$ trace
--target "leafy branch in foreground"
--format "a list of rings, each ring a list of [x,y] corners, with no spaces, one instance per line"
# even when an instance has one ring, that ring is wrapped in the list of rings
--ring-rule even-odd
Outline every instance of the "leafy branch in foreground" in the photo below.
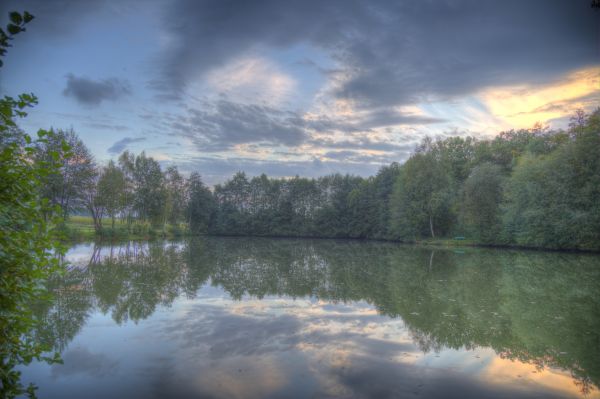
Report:
[[[52,357],[44,356],[44,352],[52,349],[36,342],[31,332],[38,322],[31,311],[31,304],[35,301],[49,298],[44,284],[48,277],[60,270],[60,255],[65,251],[60,245],[55,228],[56,220],[44,218],[52,206],[40,196],[43,178],[54,171],[52,165],[44,162],[36,162],[33,157],[37,146],[51,138],[53,134],[40,130],[36,139],[20,131],[14,119],[25,117],[27,108],[37,104],[37,98],[32,94],[22,94],[15,98],[6,96],[0,100],[0,383],[0,397],[10,398],[24,394],[35,398],[35,387],[32,383],[25,387],[21,381],[21,373],[15,367],[30,363],[33,359],[59,363],[58,353]],[[7,33],[0,28],[0,56],[4,56],[12,36],[25,30],[24,26],[34,18],[31,14],[11,12]]]
[[[34,16],[26,11],[22,15],[18,12],[10,12],[9,15],[10,23],[6,27],[6,31],[0,28],[0,57],[5,56],[8,48],[11,47],[10,41],[13,40],[13,36],[19,33],[26,31],[25,25],[33,20]],[[3,62],[0,58],[0,68],[3,64]]]

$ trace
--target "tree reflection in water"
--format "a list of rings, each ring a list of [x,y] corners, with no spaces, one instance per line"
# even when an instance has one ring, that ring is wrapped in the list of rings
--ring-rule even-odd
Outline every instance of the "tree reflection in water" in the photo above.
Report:
[[[366,243],[357,241],[204,238],[178,242],[126,243],[122,245],[94,246],[89,259],[72,262],[66,274],[49,282],[54,298],[53,304],[38,304],[35,310],[43,325],[36,331],[37,338],[61,351],[81,330],[90,314],[97,310],[109,315],[119,324],[130,320],[136,323],[150,316],[159,306],[169,306],[178,296],[193,298],[204,284],[220,287],[233,298],[276,296],[295,298],[309,297],[336,303],[343,303],[363,300],[374,306],[380,314],[402,319],[423,352],[438,351],[444,348],[463,348],[490,347],[502,357],[533,364],[540,369],[554,367],[569,371],[584,394],[600,384],[600,295],[600,256],[587,254],[569,254],[481,249],[455,251],[382,243]]]

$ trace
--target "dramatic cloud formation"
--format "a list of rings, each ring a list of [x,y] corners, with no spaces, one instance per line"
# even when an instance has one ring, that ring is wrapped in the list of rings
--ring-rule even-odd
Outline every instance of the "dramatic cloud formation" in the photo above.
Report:
[[[278,104],[287,97],[291,95],[297,83],[292,78],[281,71],[269,61],[261,58],[242,58],[233,61],[222,68],[216,69],[207,75],[208,84],[220,94],[237,97],[245,98],[245,100],[253,102],[260,101],[272,104]]]
[[[459,0],[448,2],[382,0],[374,2],[355,0],[285,2],[277,0],[154,0],[142,3],[136,0],[82,2],[71,0],[8,0],[0,5],[1,10],[27,9],[36,16],[26,34],[16,39],[3,71],[3,91],[13,94],[31,90],[42,100],[23,125],[32,129],[58,125],[73,126],[101,161],[106,161],[137,140],[137,147],[165,163],[174,163],[189,171],[193,164],[214,183],[240,169],[279,176],[324,174],[336,171],[367,175],[385,163],[405,161],[416,144],[426,136],[472,135],[486,138],[508,129],[530,128],[537,121],[555,128],[566,128],[570,116],[579,108],[589,112],[600,104],[598,14],[586,0],[479,1]],[[123,131],[132,132],[124,139]]]
[[[489,85],[512,84],[531,80],[543,81],[576,68],[597,63],[597,49],[592,38],[597,36],[596,19],[586,2],[543,1],[517,1],[495,2],[465,1],[446,2],[354,1],[308,1],[292,3],[270,0],[248,2],[180,0],[176,6],[169,6],[165,21],[174,41],[164,58],[162,77],[172,90],[179,91],[184,89],[189,80],[222,65],[232,58],[264,46],[280,49],[303,43],[314,46],[330,54],[341,65],[340,84],[333,92],[337,97],[354,99],[364,106],[414,103],[425,99],[461,95]]]
[[[127,82],[114,78],[96,81],[83,77],[77,77],[72,74],[68,74],[66,87],[63,92],[65,96],[74,98],[80,103],[84,105],[93,106],[99,105],[102,101],[111,100],[116,100],[121,97],[130,93],[130,89]]]
[[[112,144],[113,145],[109,148],[108,148],[107,152],[113,155],[117,155],[123,152],[127,147],[130,144],[138,142],[142,142],[146,140],[145,138],[134,138],[126,137],[122,139]]]
[[[307,136],[303,129],[301,120],[294,113],[277,110],[266,106],[254,105],[245,105],[224,100],[216,102],[213,107],[202,110],[190,108],[188,118],[172,123],[178,134],[190,138],[201,150],[210,151],[221,151],[226,150],[237,144],[260,142],[293,146],[300,144]]]

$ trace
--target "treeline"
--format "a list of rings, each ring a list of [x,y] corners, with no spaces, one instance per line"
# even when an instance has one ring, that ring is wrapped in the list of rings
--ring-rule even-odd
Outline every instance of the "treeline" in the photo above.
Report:
[[[102,232],[104,218],[108,218],[113,228],[116,219],[135,229],[138,224],[185,229],[194,234],[358,238],[395,240],[407,242],[460,236],[482,244],[564,249],[600,250],[600,109],[589,115],[578,112],[567,131],[551,131],[538,125],[532,129],[503,132],[491,140],[456,137],[441,139],[425,138],[403,165],[395,163],[380,169],[376,175],[368,178],[336,174],[313,179],[299,177],[274,179],[263,175],[250,178],[242,171],[210,191],[197,172],[185,178],[173,165],[163,170],[158,162],[142,153],[137,156],[126,151],[117,160],[101,168],[96,165],[86,147],[73,131],[55,131],[37,149],[35,157],[47,163],[58,163],[46,180],[43,196],[62,208],[64,219],[74,212],[86,212],[92,215],[96,229]]]
[[[163,171],[159,163],[143,152],[137,156],[126,151],[120,155],[117,162],[111,161],[104,167],[99,167],[85,145],[73,130],[51,130],[46,140],[37,144],[33,156],[35,162],[50,165],[52,172],[46,175],[41,190],[41,196],[47,199],[54,209],[59,209],[64,222],[73,214],[88,214],[92,217],[95,229],[99,234],[108,229],[114,229],[117,220],[131,232],[136,233],[147,226],[163,228],[167,226],[175,230],[189,228],[195,233],[206,232],[209,217],[201,214],[203,210],[212,200],[210,191],[201,181],[199,174],[193,173],[187,178],[182,175],[175,166],[170,166]],[[110,226],[105,225],[108,219]]]
[[[315,179],[269,179],[265,175],[248,179],[244,173],[238,173],[222,185],[214,186],[214,207],[207,230],[214,234],[368,238],[396,240],[409,242],[438,237],[465,237],[484,244],[564,249],[600,249],[600,109],[596,111],[587,117],[581,111],[573,118],[568,131],[550,131],[538,125],[534,129],[503,132],[491,140],[455,137],[435,140],[425,139],[405,163],[382,167],[375,177],[366,178],[337,174]]]

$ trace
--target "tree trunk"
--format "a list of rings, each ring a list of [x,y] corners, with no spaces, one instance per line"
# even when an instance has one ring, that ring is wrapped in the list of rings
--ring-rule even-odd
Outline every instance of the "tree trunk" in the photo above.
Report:
[[[429,220],[430,230],[432,238],[435,238],[433,223],[433,219],[431,214],[429,217]]]

